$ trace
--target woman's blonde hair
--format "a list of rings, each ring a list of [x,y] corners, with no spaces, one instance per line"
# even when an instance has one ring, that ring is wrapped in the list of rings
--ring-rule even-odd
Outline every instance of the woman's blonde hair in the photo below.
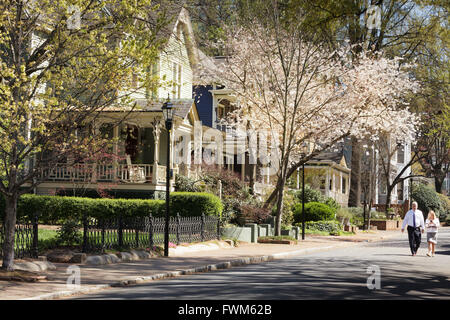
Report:
[[[427,219],[430,220],[434,220],[436,217],[436,215],[434,211],[432,210],[430,210],[428,214],[428,215]],[[430,217],[433,216],[433,218]]]

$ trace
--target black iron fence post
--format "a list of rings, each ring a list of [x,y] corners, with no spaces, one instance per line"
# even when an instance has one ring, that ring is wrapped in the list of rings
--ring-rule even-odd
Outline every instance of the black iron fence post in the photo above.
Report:
[[[85,253],[87,252],[87,248],[88,230],[88,223],[86,214],[83,214],[83,239],[82,252]]]
[[[105,219],[102,219],[97,221],[101,224],[101,235],[102,247],[102,251],[104,254],[105,250]]]
[[[118,243],[119,247],[123,247],[123,225],[122,214],[120,214],[119,217],[118,239]]]
[[[33,233],[32,252],[32,256],[33,258],[37,258],[38,256],[38,213],[36,212],[33,217]]]
[[[135,240],[136,248],[139,248],[139,234],[140,218],[135,218],[134,221],[135,227],[134,225],[135,229]]]
[[[217,239],[220,240],[220,218],[217,218]]]
[[[176,220],[176,240],[178,246],[180,243],[180,217],[179,213],[177,213]]]
[[[204,213],[202,213],[201,220],[201,242],[205,241],[204,240],[204,236],[205,222],[205,217]]]
[[[149,216],[149,242],[150,250],[153,250],[154,243],[153,236],[153,217],[151,213]]]

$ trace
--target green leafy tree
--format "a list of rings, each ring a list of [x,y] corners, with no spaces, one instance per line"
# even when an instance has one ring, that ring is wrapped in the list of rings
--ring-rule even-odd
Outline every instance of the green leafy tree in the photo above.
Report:
[[[159,46],[167,40],[162,34],[167,23],[167,17],[164,10],[157,9],[150,0],[105,0],[101,1],[79,0],[62,1],[44,0],[37,1],[17,0],[0,1],[0,142],[0,192],[5,196],[5,236],[3,250],[3,268],[11,269],[14,259],[14,236],[17,202],[20,195],[27,192],[40,183],[58,162],[66,161],[69,166],[74,164],[88,151],[92,153],[103,148],[105,142],[95,130],[95,123],[101,112],[111,108],[122,113],[121,121],[134,107],[131,93],[151,87],[156,80],[146,74],[157,58]],[[142,85],[136,86],[136,76]]]

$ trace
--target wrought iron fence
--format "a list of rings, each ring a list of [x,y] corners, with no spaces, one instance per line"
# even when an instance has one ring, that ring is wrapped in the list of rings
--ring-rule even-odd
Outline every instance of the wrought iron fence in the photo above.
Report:
[[[17,259],[21,259],[26,257],[33,258],[37,258],[38,252],[38,224],[36,216],[32,221],[28,221],[24,220],[17,223],[15,227],[14,248],[14,257]],[[0,223],[0,257],[3,257],[3,247],[5,239],[5,225]]]
[[[146,217],[120,217],[112,219],[91,219],[86,217],[83,222],[83,252],[98,251],[102,251],[119,247],[122,248],[152,248],[156,245],[160,245],[164,244],[165,225],[165,218],[150,216]],[[169,218],[169,242],[178,244],[205,241],[216,239],[220,239],[220,222],[219,218],[202,215],[201,217],[182,217],[178,216]]]
[[[83,237],[82,248],[83,252],[102,251],[117,248],[153,248],[153,246],[164,244],[165,224],[165,218],[161,217],[154,217],[151,215],[147,217],[126,217],[120,216],[117,218],[97,219],[85,217],[82,222],[83,230]],[[220,222],[219,218],[202,215],[201,217],[182,217],[178,216],[169,218],[169,241],[176,244],[206,241],[216,239],[220,239]],[[38,254],[38,220],[36,215],[32,221],[21,221],[16,224],[15,233],[14,256],[18,259],[28,257],[37,258]],[[3,247],[5,236],[5,232],[4,225],[0,223],[0,257],[3,257]]]

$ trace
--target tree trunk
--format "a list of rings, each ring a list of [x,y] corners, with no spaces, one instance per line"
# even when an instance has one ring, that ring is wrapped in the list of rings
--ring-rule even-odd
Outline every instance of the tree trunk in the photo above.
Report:
[[[256,165],[254,164],[249,164],[250,172],[249,180],[249,184],[250,194],[255,195],[255,181]]]
[[[442,193],[442,189],[443,183],[445,179],[445,174],[437,173],[434,177],[435,188],[436,192],[441,193]]]
[[[352,145],[351,168],[351,176],[350,185],[348,207],[357,207],[360,205],[361,189],[361,144],[356,138],[352,137]]]
[[[284,179],[282,177],[283,181],[281,181],[280,188],[278,189],[277,204],[276,209],[275,228],[275,236],[280,236],[281,234],[281,226],[283,210],[283,194],[285,183]]]
[[[389,214],[388,209],[390,208],[391,202],[391,197],[393,188],[387,187],[386,202],[385,206],[385,210],[386,218],[388,218],[388,212]]]
[[[3,260],[2,269],[5,269],[9,271],[12,271],[14,263],[14,251],[15,229],[16,222],[17,202],[18,196],[14,195],[11,197],[5,195],[5,218],[4,223],[5,231],[3,247]]]

